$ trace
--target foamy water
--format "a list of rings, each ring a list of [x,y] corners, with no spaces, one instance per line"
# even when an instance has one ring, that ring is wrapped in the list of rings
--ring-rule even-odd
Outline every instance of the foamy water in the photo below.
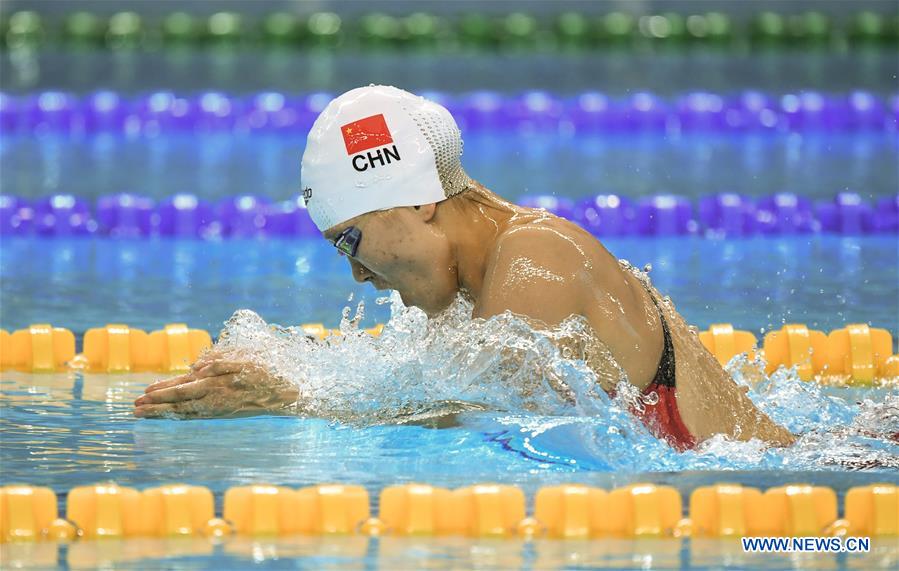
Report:
[[[250,310],[237,311],[227,322],[216,349],[260,362],[300,387],[305,414],[355,426],[401,423],[457,413],[461,423],[477,428],[485,413],[465,411],[487,411],[491,431],[503,426],[504,444],[533,459],[575,464],[580,468],[614,471],[652,471],[710,469],[775,469],[779,470],[899,468],[899,392],[895,387],[867,390],[827,388],[800,380],[794,371],[783,369],[764,376],[764,362],[737,355],[726,368],[735,382],[749,388],[748,396],[762,411],[800,437],[790,448],[772,448],[757,440],[737,442],[719,435],[682,454],[657,439],[628,410],[646,398],[622,376],[614,399],[599,387],[596,375],[573,348],[585,343],[592,330],[584,318],[571,317],[554,330],[539,330],[509,312],[487,319],[471,319],[472,304],[460,296],[444,313],[430,320],[420,309],[404,307],[397,292],[377,303],[390,303],[391,317],[378,339],[357,329],[365,310],[362,303],[343,312],[341,336],[322,342],[310,340],[300,328],[272,326]],[[576,340],[562,349],[557,346],[563,340]]]

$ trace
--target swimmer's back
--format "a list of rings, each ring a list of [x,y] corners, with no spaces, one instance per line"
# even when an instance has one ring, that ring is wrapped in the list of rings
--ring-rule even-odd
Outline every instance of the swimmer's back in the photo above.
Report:
[[[664,342],[657,311],[642,285],[635,276],[623,270],[618,260],[592,235],[572,222],[537,209],[521,208],[499,235],[494,256],[501,257],[503,248],[513,241],[523,245],[522,258],[527,258],[527,263],[512,264],[512,274],[503,278],[505,288],[537,291],[531,304],[540,307],[542,313],[551,317],[542,321],[553,327],[574,313],[586,317],[599,340],[608,347],[632,384],[642,389],[654,379]],[[610,390],[614,388],[612,379],[618,376],[601,375],[603,389]],[[558,283],[540,284],[541,278]]]
[[[527,242],[527,255],[535,266],[507,277],[513,288],[518,281],[523,288],[542,274],[551,275],[557,265],[576,269],[563,284],[547,288],[533,287],[544,314],[552,315],[546,325],[556,325],[573,313],[586,317],[600,342],[608,348],[633,385],[642,390],[651,384],[657,372],[664,345],[664,339],[659,310],[651,295],[661,302],[658,292],[644,284],[621,264],[594,236],[572,222],[537,209],[522,208],[509,222],[497,241],[497,250],[514,235],[519,235],[519,242]],[[686,427],[700,441],[719,433],[741,440],[757,438],[784,445],[793,442],[793,436],[759,411],[689,328],[671,303],[659,303],[670,331],[676,362],[677,405]],[[604,390],[614,389],[610,374],[598,374]],[[564,265],[557,262],[560,257],[569,258]],[[552,293],[541,296],[542,289]]]

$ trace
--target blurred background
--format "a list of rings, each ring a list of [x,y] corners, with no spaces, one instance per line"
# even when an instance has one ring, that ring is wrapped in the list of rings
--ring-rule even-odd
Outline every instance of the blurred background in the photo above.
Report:
[[[114,319],[149,327],[161,318],[184,320],[215,330],[234,308],[249,306],[278,322],[335,321],[335,313],[357,287],[332,252],[321,246],[298,197],[300,159],[311,122],[333,95],[369,83],[391,84],[438,100],[454,112],[466,142],[463,162],[471,175],[508,199],[551,209],[589,228],[619,256],[654,265],[656,282],[683,303],[683,312],[699,326],[724,319],[751,329],[778,327],[790,314],[823,328],[865,319],[895,330],[899,319],[897,247],[899,6],[895,1],[481,1],[93,1],[7,0],[0,4],[0,236],[3,274],[2,316],[4,328],[53,319],[78,330]],[[368,319],[384,320],[386,309],[374,307]]]
[[[647,90],[664,96],[689,90],[732,91],[749,88],[776,94],[798,89],[847,90],[863,88],[883,94],[896,90],[896,3],[887,0],[825,1],[571,1],[540,2],[486,1],[233,1],[107,1],[6,0],[1,7],[7,47],[17,56],[4,58],[2,70],[6,89],[19,91],[50,88],[86,92],[102,87],[128,93],[165,88],[185,92],[212,89],[236,93],[267,91],[343,91],[368,82],[396,84],[413,91],[436,90],[454,93],[485,89],[513,93],[531,89],[550,89],[560,95],[598,89],[613,96]]]

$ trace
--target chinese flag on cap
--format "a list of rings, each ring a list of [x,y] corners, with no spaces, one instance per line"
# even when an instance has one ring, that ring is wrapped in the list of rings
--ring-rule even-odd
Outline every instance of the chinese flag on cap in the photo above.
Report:
[[[352,155],[365,150],[389,144],[393,142],[392,136],[387,126],[383,114],[378,114],[344,125],[341,129],[348,155]]]

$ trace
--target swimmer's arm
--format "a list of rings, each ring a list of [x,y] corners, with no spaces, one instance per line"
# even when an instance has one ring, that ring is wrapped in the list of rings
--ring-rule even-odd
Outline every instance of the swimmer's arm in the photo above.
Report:
[[[479,299],[473,311],[473,317],[485,319],[508,311],[523,319],[538,329],[553,328],[572,315],[581,313],[580,272],[583,267],[574,248],[554,240],[552,235],[528,229],[500,239],[490,259]],[[524,356],[509,346],[501,350],[505,365],[516,371],[521,369]],[[560,396],[571,404],[575,404],[575,398],[563,380],[550,377],[543,378]],[[563,351],[566,340],[558,339],[554,343]],[[526,384],[518,389],[529,392]]]
[[[588,258],[582,241],[578,237],[551,229],[528,228],[504,237],[489,260],[481,295],[473,311],[473,317],[487,318],[508,311],[524,318],[537,328],[555,327],[574,314],[590,319],[588,308],[599,306],[606,300],[623,300],[624,304],[603,312],[605,317],[600,323],[590,321],[590,326],[599,341],[616,357],[610,364],[597,353],[583,356],[597,374],[600,385],[609,390],[621,379],[622,371],[630,376],[632,365],[640,359],[633,357],[640,345],[639,336],[628,317],[635,314],[642,318],[641,313],[619,311],[618,307],[631,308],[630,296],[616,260],[612,256]],[[569,339],[557,338],[553,342],[564,352]],[[597,271],[597,263],[608,263],[604,271]],[[569,398],[561,383],[556,389]],[[619,354],[625,359],[617,360]]]
[[[542,227],[522,227],[514,234],[509,233],[494,251],[479,301],[474,310],[475,317],[488,317],[508,310],[554,327],[573,314],[586,317],[595,336],[613,358],[616,371],[613,380],[604,378],[599,382],[608,390],[620,379],[619,372],[640,383],[648,383],[657,366],[644,357],[648,354],[661,354],[663,340],[661,328],[652,323],[656,311],[648,296],[636,279],[622,270],[617,259],[603,248],[599,248],[592,237],[585,237],[575,231]]]

